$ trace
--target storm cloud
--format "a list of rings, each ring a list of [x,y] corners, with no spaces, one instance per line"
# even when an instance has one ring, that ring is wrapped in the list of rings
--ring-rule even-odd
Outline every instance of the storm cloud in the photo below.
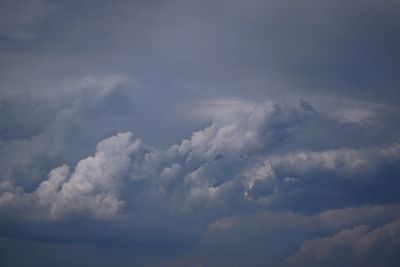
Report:
[[[353,266],[397,266],[399,243],[400,110],[398,105],[400,28],[399,4],[394,1],[258,1],[123,1],[86,0],[82,1],[19,1],[0,2],[0,266]]]

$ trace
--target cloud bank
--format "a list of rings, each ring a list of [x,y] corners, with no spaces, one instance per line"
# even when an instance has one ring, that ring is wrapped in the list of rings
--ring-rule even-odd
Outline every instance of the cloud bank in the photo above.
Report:
[[[400,6],[398,1],[386,0],[289,1],[229,0],[114,1],[94,0],[2,0],[0,6],[0,266],[307,266],[400,266],[395,250],[399,250],[398,222],[399,218],[400,128],[399,89]]]
[[[49,170],[46,176],[33,189],[24,182],[16,183],[11,176],[1,181],[0,207],[6,236],[31,242],[55,241],[69,236],[72,242],[115,244],[125,247],[159,246],[170,245],[176,249],[157,259],[153,264],[186,264],[225,265],[250,263],[255,266],[265,264],[268,255],[270,266],[284,264],[302,264],[334,258],[331,246],[349,246],[340,242],[364,243],[374,236],[386,235],[387,229],[395,228],[398,210],[397,175],[400,157],[400,144],[396,141],[359,148],[342,147],[310,150],[298,146],[298,139],[315,132],[316,124],[332,120],[317,112],[309,103],[302,100],[298,108],[270,101],[223,116],[218,117],[208,126],[177,144],[165,149],[157,149],[146,145],[130,132],[118,133],[99,142],[93,155],[79,160],[74,165],[64,164]],[[364,223],[376,224],[390,223],[369,233]],[[333,238],[325,238],[302,242],[306,237],[333,234]],[[348,125],[338,120],[335,126],[337,130],[345,129]],[[226,253],[245,253],[239,257],[226,258]],[[65,222],[76,226],[72,229],[65,228]],[[26,235],[19,234],[31,223]],[[191,253],[181,255],[183,246]],[[354,262],[349,258],[343,258],[345,263]],[[40,225],[46,225],[50,231],[45,231]],[[345,227],[356,227],[352,230],[341,230]],[[300,252],[288,258],[297,248]],[[396,234],[389,236],[398,242]],[[273,257],[264,251],[270,249]],[[106,234],[98,229],[108,229]],[[354,122],[355,127],[364,127]],[[215,256],[214,249],[221,253]]]

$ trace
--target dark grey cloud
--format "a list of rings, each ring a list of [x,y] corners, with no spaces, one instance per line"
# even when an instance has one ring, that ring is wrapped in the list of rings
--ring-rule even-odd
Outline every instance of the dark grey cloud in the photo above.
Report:
[[[33,2],[24,0],[20,1],[10,1],[6,0],[1,2],[0,34],[1,38],[13,38],[17,39],[28,40],[36,38],[38,33],[48,17],[57,12],[57,5],[53,2],[55,1],[41,0]]]
[[[218,186],[227,182],[229,191],[231,179],[241,173],[225,173],[224,169],[236,162],[244,167],[249,159],[263,153],[266,150],[271,149],[283,142],[291,135],[295,133],[297,125],[303,120],[307,119],[308,115],[302,111],[272,103],[267,103],[256,106],[251,112],[245,114],[233,121],[217,122],[201,131],[194,133],[190,140],[186,140],[166,150],[155,150],[144,146],[140,140],[135,140],[130,132],[122,133],[104,140],[97,144],[95,155],[79,161],[71,175],[69,169],[66,165],[53,169],[49,174],[48,180],[41,183],[31,195],[22,195],[22,202],[28,201],[32,202],[31,198],[38,198],[39,206],[48,206],[42,201],[48,201],[49,207],[49,216],[57,218],[70,208],[79,211],[79,205],[83,204],[82,213],[88,215],[93,211],[94,217],[107,217],[117,215],[124,202],[118,199],[121,184],[115,179],[127,177],[134,181],[149,180],[153,186],[160,187],[160,192],[156,192],[155,198],[163,197],[162,191],[177,179],[184,179],[184,186],[177,189],[188,190],[188,203],[193,200],[195,205],[199,201],[207,199],[218,193]],[[14,196],[21,194],[18,190],[10,196],[4,198],[6,202],[8,198],[13,202]],[[57,200],[60,196],[61,211],[59,215]],[[175,191],[172,187],[172,194],[178,193],[178,197],[186,195]],[[90,200],[94,193],[94,201]],[[89,203],[84,204],[87,199]]]
[[[282,89],[287,93],[294,91],[307,95],[320,93],[354,97],[392,104],[397,92],[398,80],[398,57],[399,37],[398,4],[392,1],[309,1],[300,4],[287,1],[234,1],[207,1],[200,3],[196,1],[172,1],[168,3],[137,1],[83,1],[67,3],[56,1],[59,6],[58,16],[48,16],[49,21],[35,39],[26,43],[4,41],[2,57],[3,87],[34,87],[38,90],[48,90],[58,82],[86,75],[102,75],[109,72],[117,72],[159,82],[163,88],[158,88],[157,93],[167,90],[165,84],[181,82],[205,89],[212,87],[216,94],[254,98],[261,96],[281,95]],[[24,74],[25,80],[17,79]]]
[[[0,130],[0,140],[5,141],[12,139],[19,139],[28,138],[40,133],[49,122],[54,119],[54,107],[50,104],[47,103],[46,99],[41,100],[35,99],[28,93],[24,94],[8,95],[3,95],[0,100],[0,111],[2,124]]]
[[[359,149],[351,148],[329,149],[319,151],[291,150],[290,145],[296,143],[294,138],[307,128],[307,121],[320,120],[320,115],[308,104],[302,101],[299,109],[271,102],[267,102],[227,117],[217,119],[209,126],[168,149],[157,149],[147,146],[129,132],[121,133],[103,140],[97,144],[95,155],[81,159],[73,166],[64,165],[54,168],[32,191],[27,191],[11,177],[2,182],[1,211],[4,217],[3,223],[4,235],[10,238],[27,239],[36,242],[45,240],[121,246],[157,248],[169,245],[175,248],[169,257],[175,257],[187,248],[200,258],[203,253],[212,258],[204,261],[213,264],[229,264],[236,261],[234,256],[222,262],[218,255],[211,253],[208,246],[218,241],[203,241],[202,236],[210,229],[236,216],[253,217],[257,225],[265,220],[269,221],[283,212],[294,215],[283,216],[285,224],[289,224],[290,230],[277,223],[266,233],[264,227],[252,229],[252,234],[245,237],[251,240],[264,231],[265,236],[258,241],[267,246],[266,240],[279,238],[280,246],[274,240],[274,259],[269,263],[275,267],[310,234],[324,233],[338,228],[333,221],[331,227],[321,225],[330,210],[365,205],[391,205],[399,201],[396,193],[397,181],[396,175],[400,152],[398,142]],[[254,265],[261,264],[267,260],[261,250],[254,250],[249,244],[249,249],[241,258],[242,264],[254,255]],[[231,252],[241,248],[235,245],[231,248],[219,237],[220,246]],[[397,209],[394,205],[383,213],[385,218]],[[297,218],[305,223],[305,228],[295,228]],[[242,237],[234,231],[228,240]],[[29,222],[34,222],[25,233],[20,234]],[[255,216],[260,213],[267,212],[266,218]],[[198,243],[205,247],[197,250]],[[317,225],[317,231],[310,230]],[[342,125],[338,121],[337,130]],[[372,194],[370,189],[378,189]],[[291,245],[284,248],[290,240]]]
[[[82,266],[219,266],[350,265],[397,266],[399,204],[398,179],[400,154],[398,93],[399,79],[399,4],[394,1],[357,0],[345,1],[225,1],[115,1],[93,0],[78,1],[42,0],[34,1],[1,1],[0,16],[0,225],[1,266],[24,266],[28,261],[35,266],[73,265]]]
[[[339,264],[346,266],[354,265],[371,266],[383,265],[388,266],[395,266],[399,260],[397,251],[399,244],[399,221],[397,220],[379,228],[371,230],[367,225],[358,226],[351,229],[345,229],[336,234],[331,237],[320,238],[306,241],[302,244],[298,253],[287,260],[288,266],[336,266]]]

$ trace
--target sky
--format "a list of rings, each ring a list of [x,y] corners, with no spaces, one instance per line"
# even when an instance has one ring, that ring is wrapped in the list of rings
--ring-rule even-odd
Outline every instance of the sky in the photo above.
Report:
[[[400,266],[400,104],[400,2],[395,0],[202,0],[69,0],[0,0],[0,266],[11,266],[261,266],[265,267],[338,266]]]

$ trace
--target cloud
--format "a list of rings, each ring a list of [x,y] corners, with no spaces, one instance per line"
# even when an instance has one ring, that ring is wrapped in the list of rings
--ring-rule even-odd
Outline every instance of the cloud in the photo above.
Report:
[[[138,139],[133,139],[131,132],[122,133],[104,140],[97,145],[96,153],[77,162],[72,174],[67,164],[49,171],[47,179],[39,183],[32,193],[25,192],[24,185],[5,180],[2,201],[5,209],[21,196],[25,204],[30,198],[36,208],[47,214],[44,218],[57,219],[79,214],[91,218],[110,218],[122,215],[137,216],[146,209],[164,210],[166,216],[171,216],[176,212],[184,217],[199,211],[204,212],[204,225],[210,220],[241,210],[289,210],[307,212],[320,212],[328,209],[371,204],[383,204],[397,202],[397,193],[389,188],[395,188],[397,181],[392,173],[396,171],[400,155],[399,143],[360,149],[343,148],[321,151],[287,151],[291,142],[307,125],[307,121],[320,118],[316,112],[303,102],[300,109],[267,101],[238,113],[233,117],[229,116],[222,120],[216,120],[209,126],[168,149],[157,149],[146,146]],[[366,188],[381,188],[373,193]],[[147,204],[142,207],[138,206],[139,201]],[[145,216],[138,220],[147,220]]]
[[[97,152],[93,157],[89,157],[78,162],[74,173],[69,176],[68,166],[63,166],[55,169],[50,172],[48,180],[41,183],[35,191],[41,203],[47,199],[50,205],[50,216],[58,217],[58,206],[65,206],[60,213],[64,214],[64,209],[71,207],[76,210],[87,209],[89,217],[92,212],[99,212],[99,217],[104,210],[104,216],[111,215],[118,212],[122,203],[116,197],[115,187],[118,180],[124,177],[130,177],[133,181],[142,179],[153,180],[156,186],[163,191],[172,183],[179,178],[184,180],[188,187],[183,189],[188,192],[175,192],[187,194],[188,200],[193,201],[199,198],[210,198],[220,190],[215,184],[228,182],[235,177],[224,177],[213,172],[220,172],[220,167],[217,161],[224,162],[224,156],[229,160],[224,164],[231,164],[244,158],[259,154],[268,149],[272,149],[287,138],[306,115],[297,110],[272,103],[266,103],[256,107],[241,118],[232,122],[215,123],[201,131],[194,133],[190,140],[184,140],[180,145],[176,145],[165,151],[146,148],[140,148],[140,141],[131,141],[131,133],[120,134],[100,142],[97,146]],[[132,154],[136,148],[140,155],[137,159]]]
[[[132,133],[122,133],[104,140],[97,145],[96,154],[92,157],[87,158],[78,162],[74,172],[69,176],[69,171],[67,166],[62,166],[51,171],[48,180],[41,183],[34,193],[38,199],[39,205],[44,206],[50,210],[48,215],[52,218],[62,217],[66,215],[78,213],[84,216],[91,216],[102,219],[113,217],[119,214],[124,204],[119,198],[119,190],[122,185],[121,181],[129,167],[131,156],[136,153],[141,152],[142,147],[140,139],[132,142]]]
[[[360,227],[356,234],[363,236],[398,219],[399,187],[398,174],[400,170],[398,89],[399,11],[400,5],[394,1],[377,0],[234,1],[228,0],[116,1],[3,0],[0,4],[0,249],[0,265],[17,265],[25,259],[35,265],[59,265],[57,258],[69,265],[131,265],[280,266],[285,258],[297,251],[305,239],[316,240],[369,224],[370,229]],[[381,251],[373,244],[368,254]]]
[[[0,35],[4,38],[28,39],[34,39],[38,31],[48,16],[57,10],[54,1],[45,0],[41,0],[33,2],[22,0],[17,1],[2,1],[1,5],[0,26]]]
[[[122,185],[122,181],[130,165],[130,158],[136,153],[141,153],[143,148],[140,140],[132,141],[133,137],[131,133],[122,133],[104,140],[97,145],[95,155],[82,160],[77,163],[75,170],[71,174],[68,166],[64,165],[54,169],[49,173],[48,179],[40,183],[36,190],[30,194],[23,193],[20,189],[14,193],[8,192],[2,195],[0,202],[6,205],[18,205],[31,206],[44,211],[37,214],[33,213],[32,216],[37,219],[44,215],[51,219],[56,219],[68,216],[76,216],[91,217],[101,219],[106,219],[118,216],[124,204],[119,198],[119,192]]]
[[[346,228],[358,227],[362,223],[366,223],[381,226],[398,219],[399,205],[384,205],[382,206],[366,206],[349,209],[328,210],[320,214],[310,215],[293,212],[283,212],[279,213],[267,211],[249,215],[236,215],[219,219],[211,223],[203,235],[199,245],[200,255],[204,256],[203,264],[207,266],[248,266],[281,266],[289,255],[294,254],[306,239],[333,234]],[[335,216],[334,220],[328,219],[327,214]],[[293,266],[297,266],[298,262],[294,262]]]
[[[400,219],[378,228],[370,230],[367,225],[362,225],[349,229],[345,229],[330,237],[307,240],[302,244],[298,252],[287,260],[288,266],[337,266],[338,264],[342,266],[397,266],[400,259],[397,252],[400,244]]]
[[[135,138],[131,132],[123,132],[102,140],[97,144],[95,153],[71,164],[63,164],[49,170],[48,175],[31,190],[11,179],[5,179],[1,184],[0,211],[3,216],[3,226],[9,238],[22,238],[19,234],[26,224],[31,225],[24,238],[33,241],[67,239],[77,242],[126,245],[135,247],[142,243],[158,245],[168,243],[178,251],[184,247],[191,248],[197,262],[207,264],[230,263],[211,253],[213,243],[219,244],[221,255],[235,251],[246,251],[241,260],[248,260],[253,257],[254,266],[260,265],[267,260],[261,250],[255,247],[268,247],[275,256],[271,261],[271,266],[278,266],[283,259],[297,248],[306,237],[333,233],[344,228],[367,222],[379,225],[390,219],[396,219],[397,202],[396,185],[396,172],[400,155],[398,142],[361,148],[344,148],[315,150],[293,149],[297,136],[307,129],[309,121],[320,122],[323,115],[317,113],[311,105],[303,101],[299,108],[273,102],[267,102],[235,112],[236,116],[228,116],[215,120],[202,130],[193,133],[191,137],[166,149],[154,148]],[[83,117],[93,107],[77,104],[72,110]],[[239,240],[257,240],[248,250],[238,247]],[[89,95],[101,103],[115,92],[106,90],[100,97]],[[65,224],[77,226],[73,229],[65,228]],[[381,189],[373,192],[365,188]],[[54,231],[60,231],[60,235],[54,235]],[[340,128],[341,122],[334,126]],[[94,102],[94,109],[99,104]]]
[[[2,74],[1,84],[4,90],[30,90],[55,94],[71,90],[67,88],[52,90],[70,79],[78,79],[90,75],[104,75],[117,72],[129,76],[141,77],[147,81],[145,91],[152,96],[156,95],[162,104],[166,92],[175,90],[173,84],[183,84],[196,85],[181,90],[180,96],[195,87],[197,91],[212,91],[212,97],[228,98],[237,97],[253,101],[262,98],[289,96],[299,94],[303,97],[318,94],[326,96],[350,97],[395,105],[398,81],[396,70],[398,39],[398,3],[391,1],[378,2],[374,1],[320,1],[308,0],[301,4],[284,1],[252,1],[246,4],[241,1],[208,1],[204,2],[176,0],[166,4],[157,1],[151,5],[143,1],[132,2],[121,0],[108,3],[101,1],[74,1],[66,3],[56,1],[62,11],[48,18],[36,43],[8,45],[2,51]],[[3,1],[4,5],[4,29],[12,31],[15,19],[5,18],[22,13],[14,5],[29,6],[23,17],[28,19],[30,12],[40,19],[42,13],[36,12],[30,1]],[[363,117],[367,114],[352,112],[352,119]],[[195,94],[189,101],[195,101],[199,94]],[[46,0],[44,7],[52,6]],[[170,99],[173,103],[181,103]]]
[[[94,155],[83,158],[73,165],[63,164],[49,171],[47,176],[31,191],[15,180],[7,179],[2,182],[0,208],[7,221],[28,221],[61,222],[67,220],[120,221],[122,229],[127,229],[144,240],[179,240],[190,243],[199,238],[211,222],[238,214],[252,214],[269,210],[319,213],[329,209],[355,207],[367,204],[388,204],[396,202],[397,196],[393,190],[396,180],[390,172],[395,172],[399,156],[398,144],[360,149],[341,149],[321,151],[307,151],[287,152],[288,146],[307,125],[306,121],[318,119],[319,115],[314,111],[310,113],[310,107],[298,109],[271,102],[267,102],[241,112],[236,116],[214,121],[210,126],[193,134],[191,138],[167,149],[158,149],[147,146],[129,132],[121,133],[99,142]],[[164,229],[164,233],[153,235],[154,229]],[[364,188],[373,188],[383,188],[372,193]],[[164,218],[162,226],[157,218]]]
[[[347,205],[366,203],[375,204],[383,198],[393,201],[397,201],[397,194],[389,189],[397,184],[397,179],[389,173],[397,169],[397,165],[399,158],[399,143],[394,143],[386,147],[373,148],[356,150],[350,149],[341,149],[318,152],[293,152],[282,155],[269,156],[260,166],[248,170],[246,176],[249,190],[247,192],[249,197],[269,203],[272,207],[317,210],[325,209],[329,206],[332,208]],[[366,188],[381,188],[375,193],[367,192]],[[320,207],[317,199],[325,199]]]
[[[42,97],[30,94],[11,94],[3,96],[0,107],[3,111],[4,121],[1,127],[2,135],[0,150],[0,175],[2,180],[8,180],[18,184],[28,191],[32,191],[54,167],[64,164],[74,164],[92,153],[97,143],[117,132],[122,132],[130,129],[131,121],[134,115],[134,105],[131,100],[121,88],[122,78],[115,75],[98,78],[86,78],[77,87],[77,93],[61,97]]]
[[[13,139],[21,139],[28,138],[40,133],[46,125],[48,125],[54,118],[55,107],[46,99],[37,99],[28,93],[23,94],[6,94],[0,96],[0,119],[2,123],[0,126],[0,140],[3,142]]]

